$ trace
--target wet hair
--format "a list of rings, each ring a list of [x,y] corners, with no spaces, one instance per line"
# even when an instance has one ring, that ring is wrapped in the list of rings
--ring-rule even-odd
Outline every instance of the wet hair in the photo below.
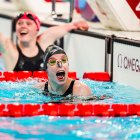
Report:
[[[44,63],[44,70],[47,70],[47,64],[50,57],[55,54],[65,54],[66,55],[65,51],[60,47],[56,45],[52,45],[48,46],[44,54],[44,61],[43,59]]]
[[[19,19],[30,19],[34,21],[37,27],[38,32],[39,31],[41,22],[40,21],[38,17],[34,14],[30,12],[23,12],[25,13],[20,13],[13,21],[13,27],[15,31],[15,28],[16,24]]]

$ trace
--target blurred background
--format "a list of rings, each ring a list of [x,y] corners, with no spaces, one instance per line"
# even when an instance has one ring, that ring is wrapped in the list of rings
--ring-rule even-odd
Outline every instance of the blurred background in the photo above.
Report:
[[[31,11],[38,15],[40,17],[41,21],[47,23],[49,22],[54,23],[51,21],[58,21],[69,22],[81,19],[89,22],[91,28],[94,27],[105,29],[114,30],[135,31],[139,31],[140,29],[140,4],[139,0],[118,0],[116,3],[116,0],[0,0],[0,13],[2,14],[6,14],[12,16],[14,16],[18,13],[22,11]]]

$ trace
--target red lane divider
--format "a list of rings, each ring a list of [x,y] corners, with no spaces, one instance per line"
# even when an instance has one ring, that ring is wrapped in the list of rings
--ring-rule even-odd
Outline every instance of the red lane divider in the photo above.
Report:
[[[43,104],[42,109],[43,107],[44,113],[45,115],[56,116],[58,116],[58,106],[60,105],[56,104],[50,103],[48,104]]]
[[[48,75],[46,71],[34,71],[33,74],[33,78],[40,79],[38,80],[44,81],[48,80]]]
[[[137,115],[140,116],[140,104],[136,105],[135,111],[136,110],[137,111]],[[134,113],[134,112],[133,111],[133,113]]]
[[[13,71],[7,71],[3,72],[0,72],[0,81],[13,81],[11,82],[20,81],[24,81],[30,79],[28,78],[33,78],[44,81],[48,80],[48,75],[46,71],[33,71],[35,72],[27,71],[17,71],[19,72]],[[73,79],[78,79],[77,77],[77,73],[75,72],[70,72],[69,71],[68,76]]]
[[[4,116],[4,114],[5,104],[0,104],[0,116]]]
[[[30,78],[34,78],[45,81],[48,80],[48,76],[46,71],[33,71],[35,72],[27,71],[17,71],[19,72],[11,71],[8,71],[4,72],[0,72],[0,81],[16,81],[18,80],[23,81]],[[87,79],[99,81],[110,81],[110,77],[108,73],[106,72],[85,72],[83,75],[83,79]],[[70,72],[69,71],[68,76],[73,79],[78,79],[77,77],[77,73],[75,72]]]
[[[110,77],[108,72],[85,72],[83,75],[83,79],[87,79],[99,81],[107,81],[105,82],[110,81]]]
[[[23,106],[25,105],[21,104],[8,104],[6,107],[7,112],[7,116],[16,117],[22,117],[24,115],[23,112]],[[26,115],[28,115],[27,113]]]
[[[59,105],[58,111],[58,115],[61,116],[75,116],[75,105],[73,104],[66,103],[64,104]]]
[[[68,103],[56,104],[52,103],[44,104],[20,104],[14,103],[16,104],[0,104],[0,116],[9,117],[16,117],[35,116],[40,115],[59,116],[110,116],[108,117],[112,116],[115,117],[120,116],[122,117],[134,115],[140,116],[140,104],[84,104],[72,104]]]
[[[75,72],[70,72],[68,73],[68,77],[69,77],[73,79],[79,79],[77,77],[77,73]]]
[[[9,71],[7,72],[3,72],[4,80],[7,81],[13,81],[13,82],[17,80],[18,74],[18,72],[13,71]]]
[[[32,72],[30,71],[18,71],[18,78],[17,76],[18,80],[22,80],[23,81],[27,79],[32,77]]]
[[[41,113],[44,114],[44,110],[43,112],[40,111],[41,105],[39,104],[26,104],[25,106],[24,104],[23,111],[23,115],[26,116],[27,115],[28,116],[32,116],[41,115]]]

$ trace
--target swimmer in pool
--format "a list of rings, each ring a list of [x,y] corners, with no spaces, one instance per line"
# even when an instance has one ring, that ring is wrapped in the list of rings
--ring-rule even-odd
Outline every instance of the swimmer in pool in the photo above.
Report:
[[[74,80],[68,77],[69,67],[68,57],[67,56],[64,50],[58,46],[54,45],[50,45],[46,50],[45,52],[44,61],[44,67],[48,74],[48,80],[45,84],[44,89],[44,93],[52,97],[60,97],[77,96],[90,96],[92,93],[90,88],[85,84],[79,80]]]
[[[69,23],[62,25],[50,27],[46,29],[43,33],[39,34],[40,26],[40,21],[38,17],[34,14],[30,12],[26,12],[19,14],[15,19],[15,24],[16,35],[18,39],[16,44],[11,39],[6,37],[1,33],[0,34],[0,52],[1,52],[4,59],[6,70],[7,71],[35,71],[42,70],[43,66],[43,56],[45,51],[47,47],[48,46],[52,44],[58,39],[59,39],[69,32],[76,29],[87,31],[89,26],[88,26],[87,22],[83,21],[81,21]]]

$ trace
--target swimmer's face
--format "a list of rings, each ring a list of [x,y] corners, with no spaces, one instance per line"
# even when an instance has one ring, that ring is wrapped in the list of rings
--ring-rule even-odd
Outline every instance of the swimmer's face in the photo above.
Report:
[[[27,42],[32,40],[36,40],[37,34],[38,34],[37,27],[34,21],[30,19],[19,19],[16,24],[16,32],[18,39],[22,42]]]
[[[58,84],[64,84],[66,81],[67,80],[69,67],[68,60],[67,56],[64,54],[54,54],[54,55],[50,57],[47,64],[47,68],[49,79],[49,80]]]

